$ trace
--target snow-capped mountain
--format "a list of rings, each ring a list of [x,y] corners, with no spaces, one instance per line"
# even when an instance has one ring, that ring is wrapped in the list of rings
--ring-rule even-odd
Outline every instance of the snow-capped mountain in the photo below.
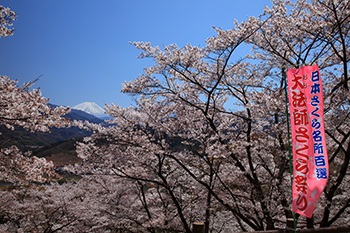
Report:
[[[104,113],[104,109],[100,107],[100,106],[93,102],[86,102],[79,104],[71,108],[74,109],[80,110],[95,116],[99,118],[104,117],[107,115]]]

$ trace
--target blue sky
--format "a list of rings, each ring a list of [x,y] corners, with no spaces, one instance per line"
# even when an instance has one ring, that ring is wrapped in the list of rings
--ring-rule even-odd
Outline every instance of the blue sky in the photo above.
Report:
[[[212,26],[228,29],[232,28],[234,18],[241,22],[248,16],[257,16],[262,13],[265,5],[271,6],[270,0],[141,0],[6,0],[2,0],[0,4],[13,10],[19,15],[14,24],[15,31],[14,36],[0,39],[0,74],[18,80],[20,84],[34,80],[38,76],[42,75],[34,87],[41,89],[43,96],[50,98],[50,103],[72,107],[85,101],[94,102],[103,107],[105,103],[113,103],[122,107],[129,107],[132,103],[132,98],[126,94],[120,93],[122,83],[135,79],[143,72],[143,67],[153,66],[152,59],[136,59],[140,52],[128,42],[141,41],[150,42],[154,45],[166,45],[175,43],[182,47],[188,43],[194,45],[203,45],[207,38],[216,35]]]

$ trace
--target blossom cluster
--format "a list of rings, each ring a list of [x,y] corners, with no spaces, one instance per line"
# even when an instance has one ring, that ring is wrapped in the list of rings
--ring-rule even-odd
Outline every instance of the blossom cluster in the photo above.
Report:
[[[16,18],[17,16],[15,12],[6,7],[4,7],[0,5],[0,38],[3,37],[5,37],[13,35],[13,33],[14,29],[10,28],[13,24],[13,22]]]
[[[0,124],[4,125],[13,130],[15,126],[20,126],[33,132],[36,131],[48,132],[50,127],[66,127],[70,126],[70,121],[60,116],[66,114],[71,110],[67,107],[58,107],[54,108],[49,105],[48,104],[49,99],[42,96],[39,89],[33,89],[32,91],[28,90],[32,83],[28,84],[24,84],[22,88],[17,85],[17,81],[13,80],[6,76],[0,76],[0,89],[1,93],[0,100]]]

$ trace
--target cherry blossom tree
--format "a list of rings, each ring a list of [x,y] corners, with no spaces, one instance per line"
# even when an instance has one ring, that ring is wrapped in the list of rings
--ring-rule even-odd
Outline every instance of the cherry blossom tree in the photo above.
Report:
[[[36,80],[32,82],[24,83],[21,88],[17,85],[17,81],[13,80],[6,76],[0,75],[0,125],[3,125],[13,130],[15,126],[22,127],[32,132],[39,131],[47,132],[52,127],[62,127],[69,126],[70,122],[61,116],[69,112],[69,108],[63,107],[52,108],[48,104],[49,99],[42,96],[39,89],[29,90]],[[43,158],[38,158],[27,153],[23,154],[14,146],[7,148],[2,148],[0,152],[0,181],[21,184],[27,183],[32,181],[41,182],[45,182],[55,174],[53,163]],[[16,14],[8,8],[0,6],[0,37],[6,37],[12,35],[14,29],[9,28],[15,20]]]
[[[277,214],[284,209],[278,201],[278,188],[277,183],[283,183],[286,179],[285,166],[278,166],[287,159],[276,158],[288,150],[274,145],[280,145],[279,138],[274,137],[274,130],[279,130],[276,123],[264,114],[264,119],[259,118],[260,111],[250,103],[255,99],[268,98],[279,87],[265,79],[270,70],[258,64],[247,63],[241,60],[232,62],[235,49],[258,31],[261,26],[256,18],[251,17],[228,32],[217,29],[218,36],[207,39],[207,46],[203,48],[188,45],[181,49],[175,45],[165,46],[162,50],[147,43],[133,43],[138,48],[144,50],[140,57],[151,57],[156,61],[156,65],[145,70],[145,74],[133,81],[124,84],[122,91],[141,95],[135,108],[122,109],[114,105],[107,107],[107,113],[114,117],[115,127],[103,128],[97,127],[98,133],[87,139],[87,143],[79,147],[80,156],[92,161],[90,168],[95,172],[111,173],[129,180],[135,180],[146,186],[157,187],[161,194],[158,198],[174,213],[169,218],[162,212],[162,219],[157,213],[149,211],[148,216],[150,220],[157,219],[159,229],[172,223],[176,230],[191,232],[190,225],[195,219],[205,221],[207,233],[213,222],[220,227],[261,230],[265,228],[272,229],[283,219]],[[265,107],[273,117],[279,106],[283,106],[283,98],[270,98],[275,104]],[[219,222],[214,216],[229,216]],[[150,200],[144,199],[145,207]],[[270,130],[264,130],[268,125]],[[252,117],[257,114],[257,118]]]
[[[49,100],[41,95],[40,89],[35,89],[31,90],[29,89],[35,82],[26,83],[21,87],[17,86],[17,81],[13,80],[6,76],[0,76],[0,83],[1,97],[0,102],[0,124],[4,125],[10,129],[14,129],[14,126],[18,126],[34,132],[36,131],[49,132],[51,127],[60,127],[69,125],[67,119],[61,117],[69,112],[69,108],[65,107],[59,107],[53,108],[48,103]]]
[[[76,181],[69,181],[63,184],[53,183],[49,185],[39,186],[30,186],[26,188],[15,189],[11,192],[5,191],[0,191],[1,196],[0,203],[0,231],[4,232],[113,232],[124,231],[131,232],[140,231],[144,232],[151,228],[152,223],[148,223],[148,228],[142,227],[142,222],[147,221],[147,219],[139,215],[142,208],[142,204],[140,197],[139,189],[134,189],[132,185],[110,176],[90,176]]]
[[[346,187],[348,186],[347,178],[349,174],[348,168],[350,156],[349,138],[350,134],[349,122],[349,77],[348,73],[349,53],[349,25],[350,1],[317,0],[319,1],[297,1],[293,3],[289,1],[275,1],[271,9],[265,8],[267,19],[263,26],[251,41],[255,46],[255,57],[264,60],[270,64],[276,65],[285,63],[290,67],[297,67],[303,64],[319,64],[322,72],[324,88],[325,110],[325,120],[329,158],[330,165],[333,170],[330,175],[327,188],[324,193],[323,203],[319,205],[318,214],[314,215],[314,221],[322,227],[327,227],[336,222],[346,224],[350,199],[346,197],[348,195]],[[313,219],[307,219],[309,227],[313,226]]]
[[[155,65],[144,70],[144,74],[132,81],[124,83],[122,91],[136,96],[135,107],[123,108],[112,104],[106,107],[107,114],[114,117],[113,126],[106,128],[99,125],[81,124],[81,127],[90,127],[96,132],[78,147],[79,156],[85,160],[82,170],[85,174],[113,175],[139,184],[143,209],[139,212],[141,218],[146,218],[153,227],[191,232],[190,226],[193,221],[205,221],[206,232],[225,230],[259,230],[284,228],[287,220],[292,216],[288,150],[287,122],[285,116],[285,96],[281,71],[283,65],[293,68],[307,63],[311,64],[318,63],[321,69],[324,84],[326,132],[331,171],[329,182],[312,219],[298,218],[298,227],[327,226],[347,223],[349,214],[348,171],[350,145],[348,72],[349,52],[349,1],[323,0],[303,1],[272,0],[272,8],[265,7],[263,14],[257,18],[251,17],[228,30],[215,28],[218,35],[207,39],[204,47],[193,46],[189,44],[181,48],[175,44],[161,47],[152,45],[148,42],[133,42],[134,46],[141,50],[140,58],[153,58]],[[236,51],[244,43],[252,46],[244,59]],[[152,231],[148,226],[145,221],[142,226]]]
[[[60,186],[53,184],[49,186],[30,186],[26,188],[15,189],[10,192],[8,191],[1,191],[2,196],[1,200],[0,229],[3,232],[56,232],[66,228],[76,222],[78,218],[77,213],[83,209],[81,208],[77,208],[82,201],[83,195],[82,196],[83,191],[78,192],[75,188],[78,186],[74,185],[70,185]]]
[[[51,127],[65,127],[70,125],[69,121],[61,116],[69,112],[69,108],[63,107],[52,108],[48,104],[49,99],[42,97],[39,89],[29,90],[29,88],[33,83],[24,84],[23,87],[18,87],[17,82],[5,76],[0,76],[0,83],[1,94],[0,99],[0,123],[13,130],[15,126],[22,127],[33,132],[37,131],[48,132]],[[25,183],[30,181],[43,182],[48,181],[48,177],[54,177],[54,166],[52,162],[48,161],[44,158],[39,158],[30,155],[30,153],[23,154],[14,146],[0,151],[0,180],[4,182],[19,183]]]

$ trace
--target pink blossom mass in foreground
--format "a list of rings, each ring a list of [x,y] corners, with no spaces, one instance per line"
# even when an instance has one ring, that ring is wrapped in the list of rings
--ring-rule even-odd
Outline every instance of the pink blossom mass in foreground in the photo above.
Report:
[[[202,46],[190,45],[154,45],[150,42],[131,42],[140,52],[140,59],[150,58],[154,64],[144,69],[144,73],[133,80],[122,83],[122,92],[133,96],[135,100],[133,106],[124,108],[114,104],[105,107],[106,113],[114,118],[103,124],[75,121],[71,125],[91,130],[92,134],[77,143],[77,154],[84,162],[69,165],[64,168],[74,178],[44,186],[23,187],[1,193],[0,229],[5,231],[64,232],[181,232],[192,233],[192,223],[204,222],[205,232],[224,232],[257,231],[294,228],[291,184],[286,96],[282,71],[283,66],[292,69],[318,64],[323,86],[324,127],[329,161],[328,183],[322,192],[311,219],[300,215],[295,216],[296,228],[323,228],[333,226],[347,226],[350,215],[349,165],[350,159],[350,111],[348,66],[350,50],[350,1],[326,0],[272,0],[272,6],[261,10],[261,15],[251,16],[241,22],[235,21],[230,30],[214,27],[216,35],[206,39]],[[38,117],[34,110],[33,117],[39,119],[33,123],[14,122],[30,129],[45,129],[45,124],[61,126],[66,123],[58,116],[68,110],[63,108],[49,111],[44,108]],[[242,49],[246,52],[246,56],[241,56]],[[35,124],[42,121],[43,127]]]

